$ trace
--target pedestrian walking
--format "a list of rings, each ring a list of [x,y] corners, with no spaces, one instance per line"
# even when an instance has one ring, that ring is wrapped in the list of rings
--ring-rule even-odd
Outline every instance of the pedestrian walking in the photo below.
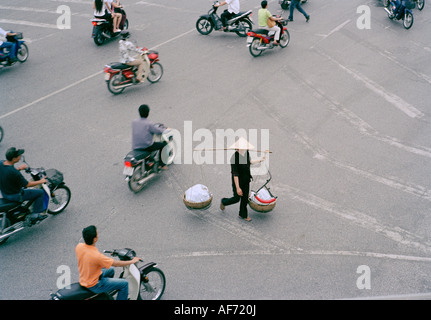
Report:
[[[248,141],[241,137],[236,143],[228,149],[235,149],[235,153],[231,158],[231,173],[233,197],[229,198],[222,198],[220,205],[220,209],[223,211],[226,206],[240,202],[239,217],[247,221],[251,221],[251,219],[248,215],[247,207],[250,188],[250,182],[252,178],[250,169],[250,165],[253,164],[264,161],[265,157],[259,160],[250,160],[249,150],[255,149]]]
[[[308,22],[310,18],[310,15],[307,14],[302,7],[300,3],[302,1],[300,0],[292,0],[290,6],[290,14],[288,19],[289,21],[293,21],[293,12],[295,8],[301,13],[303,14],[306,19],[306,22]]]

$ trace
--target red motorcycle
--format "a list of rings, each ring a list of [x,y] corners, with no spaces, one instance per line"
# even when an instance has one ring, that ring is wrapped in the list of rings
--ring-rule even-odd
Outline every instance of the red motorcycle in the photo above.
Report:
[[[113,94],[119,94],[123,92],[125,88],[131,86],[143,83],[136,80],[136,75],[137,67],[117,62],[115,62],[105,65],[105,79],[109,91]],[[148,79],[151,83],[155,83],[159,81],[163,74],[163,68],[159,61],[159,55],[157,51],[149,50],[146,48],[142,48],[141,52],[141,56],[144,62],[144,67],[143,80]]]
[[[268,49],[272,49],[278,47],[273,44],[275,33],[275,31],[269,31],[265,29],[256,29],[248,32],[247,45],[252,56],[256,57],[262,54],[262,52]],[[286,48],[290,41],[290,35],[287,29],[287,20],[283,19],[280,21],[276,21],[276,23],[280,28],[280,33],[279,46],[282,48]]]

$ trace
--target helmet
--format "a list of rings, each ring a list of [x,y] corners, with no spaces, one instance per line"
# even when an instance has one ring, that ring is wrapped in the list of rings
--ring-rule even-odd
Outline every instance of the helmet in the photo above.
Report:
[[[121,31],[120,35],[122,39],[126,39],[130,37],[130,32],[126,30],[122,30],[124,31]]]

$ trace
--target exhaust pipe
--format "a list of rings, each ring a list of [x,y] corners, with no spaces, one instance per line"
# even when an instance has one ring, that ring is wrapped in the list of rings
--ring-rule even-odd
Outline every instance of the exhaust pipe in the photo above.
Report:
[[[2,240],[9,237],[14,234],[22,230],[23,228],[24,230],[24,227],[20,227],[20,228],[15,230],[11,232],[0,236],[0,240]]]

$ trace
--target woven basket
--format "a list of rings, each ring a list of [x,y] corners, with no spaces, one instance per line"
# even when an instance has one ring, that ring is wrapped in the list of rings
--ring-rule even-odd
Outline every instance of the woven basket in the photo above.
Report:
[[[254,210],[258,212],[268,212],[272,210],[273,210],[276,205],[276,201],[275,201],[270,204],[266,205],[262,205],[258,204],[253,201],[249,199],[249,206]]]
[[[186,200],[185,195],[184,193],[183,197],[183,201],[187,208],[192,209],[205,209],[209,207],[210,206],[213,199],[213,196],[211,195],[210,199],[206,200],[208,201],[200,202],[194,202]]]

